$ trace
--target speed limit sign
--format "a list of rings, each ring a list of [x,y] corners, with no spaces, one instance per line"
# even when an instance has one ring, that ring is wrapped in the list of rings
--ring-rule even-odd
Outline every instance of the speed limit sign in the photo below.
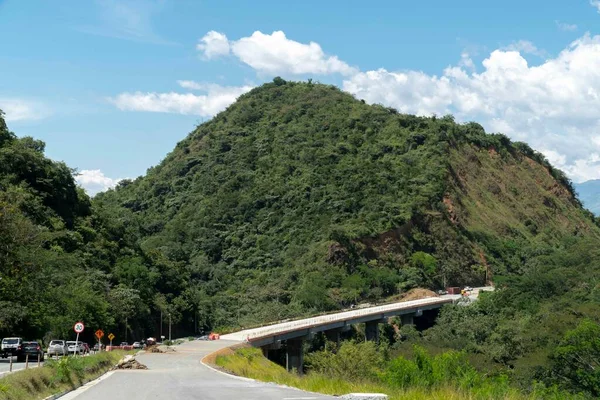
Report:
[[[84,326],[83,322],[76,322],[74,326],[74,331],[78,334],[84,331],[85,326]]]

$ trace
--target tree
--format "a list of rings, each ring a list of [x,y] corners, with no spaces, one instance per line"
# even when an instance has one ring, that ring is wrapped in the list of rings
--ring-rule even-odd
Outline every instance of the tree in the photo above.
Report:
[[[125,326],[125,338],[127,338],[128,324],[128,318],[135,316],[139,312],[143,310],[144,306],[138,290],[129,288],[123,285],[119,285],[111,290],[109,294],[109,300],[112,306],[112,310],[117,319],[124,322]]]
[[[553,355],[554,373],[571,388],[575,390],[583,389],[589,392],[595,397],[600,396],[600,324],[586,318],[574,329],[567,332],[559,345],[555,350]]]

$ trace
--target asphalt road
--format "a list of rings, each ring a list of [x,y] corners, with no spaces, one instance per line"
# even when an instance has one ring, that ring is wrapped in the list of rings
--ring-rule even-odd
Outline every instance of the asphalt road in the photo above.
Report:
[[[335,399],[333,397],[305,392],[272,384],[256,382],[231,376],[211,369],[201,364],[200,359],[216,350],[237,343],[229,341],[220,340],[216,341],[194,341],[175,346],[176,353],[146,353],[138,355],[136,359],[147,366],[149,370],[117,370],[94,385],[88,385],[66,395],[60,400],[106,400],[189,399],[216,400],[232,399],[241,400],[308,400]]]
[[[1,377],[9,373],[10,367],[10,358],[8,358],[4,359],[0,358],[0,377]],[[16,371],[20,370],[25,369],[25,362],[18,362],[16,361],[16,357],[14,357],[13,360],[13,372]],[[34,361],[36,362],[30,362],[29,364],[29,368],[36,367],[37,367],[37,360]],[[43,361],[42,364],[43,366]]]

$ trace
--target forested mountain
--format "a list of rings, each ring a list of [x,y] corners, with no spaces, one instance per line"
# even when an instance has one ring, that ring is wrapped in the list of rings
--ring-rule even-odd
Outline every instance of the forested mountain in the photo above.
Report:
[[[329,310],[361,300],[379,300],[417,286],[439,288],[446,284],[483,284],[491,278],[523,273],[527,258],[560,245],[565,238],[585,237],[598,242],[600,234],[591,214],[581,208],[568,179],[524,143],[513,143],[501,134],[488,134],[476,123],[456,124],[451,116],[427,118],[404,115],[383,106],[368,105],[330,85],[288,82],[279,78],[242,96],[235,104],[192,132],[161,163],[134,181],[124,181],[115,189],[97,196],[93,204],[122,228],[124,241],[139,253],[121,256],[113,273],[120,281],[149,295],[157,290],[178,315],[191,321],[197,316],[209,326],[235,326],[288,317],[312,310]]]

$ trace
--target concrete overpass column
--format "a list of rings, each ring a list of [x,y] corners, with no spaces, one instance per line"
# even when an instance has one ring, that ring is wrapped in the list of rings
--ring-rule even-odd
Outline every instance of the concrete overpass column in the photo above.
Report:
[[[407,325],[414,325],[414,318],[415,314],[414,314],[410,313],[412,314],[402,314],[401,317],[401,324],[402,326]]]
[[[367,323],[366,321],[365,332],[366,340],[369,341],[374,341],[379,344],[379,335],[378,322],[380,321],[368,321]]]
[[[339,345],[340,341],[341,331],[341,329],[337,328],[336,329],[332,329],[324,331],[327,340],[335,343]]]
[[[287,340],[286,359],[286,367],[288,371],[296,370],[298,374],[303,374],[303,338],[295,338]]]

